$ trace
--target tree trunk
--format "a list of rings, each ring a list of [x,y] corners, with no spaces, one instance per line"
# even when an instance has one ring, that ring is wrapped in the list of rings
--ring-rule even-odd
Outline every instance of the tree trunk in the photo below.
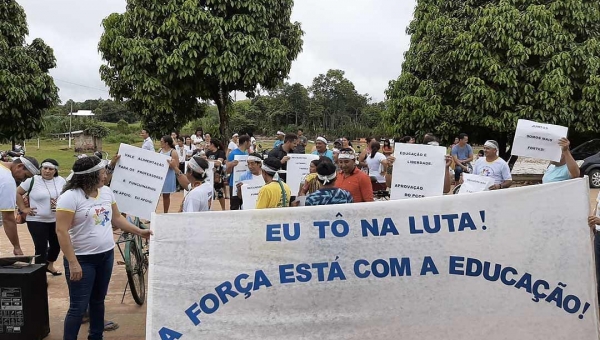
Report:
[[[220,125],[219,126],[220,138],[224,144],[225,149],[229,142],[229,112],[227,111],[228,107],[228,97],[227,99],[228,94],[225,93],[222,88],[221,88],[218,94],[214,100],[217,106],[219,114]]]

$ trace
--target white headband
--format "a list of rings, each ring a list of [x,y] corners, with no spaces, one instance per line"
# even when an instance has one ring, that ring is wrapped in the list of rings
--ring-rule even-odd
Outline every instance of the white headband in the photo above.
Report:
[[[49,162],[45,162],[41,164],[42,169],[44,167],[53,169],[58,170],[58,166],[57,166],[54,164]]]
[[[39,175],[39,169],[36,168],[29,160],[22,156],[18,158],[28,171],[33,175]]]
[[[318,141],[320,141],[324,143],[325,144],[327,144],[327,140],[323,137],[319,137],[315,140]]]
[[[197,163],[193,157],[192,157],[189,162],[188,165],[189,168],[193,171],[199,174],[204,174],[204,169]]]
[[[89,169],[81,171],[75,172],[73,172],[72,171],[73,175],[78,175],[87,174],[99,171],[106,168],[107,164],[108,163],[104,160],[101,160],[101,162]]]
[[[498,145],[493,141],[489,140],[484,143],[484,147],[487,147],[492,148],[497,150],[498,149]]]
[[[323,183],[323,184],[327,184],[332,181],[332,180],[336,178],[337,175],[335,171],[333,174],[326,176],[318,174],[317,175],[318,179],[324,182]]]
[[[351,153],[341,153],[338,155],[338,159],[350,159],[354,160],[355,159],[355,155]]]
[[[248,156],[247,161],[262,162],[262,159],[258,157],[254,156]]]
[[[275,181],[279,181],[280,179],[279,174],[282,173],[286,173],[286,171],[282,170],[278,170],[274,169],[263,163],[263,164],[261,167],[261,169],[270,174],[273,174],[273,180]]]

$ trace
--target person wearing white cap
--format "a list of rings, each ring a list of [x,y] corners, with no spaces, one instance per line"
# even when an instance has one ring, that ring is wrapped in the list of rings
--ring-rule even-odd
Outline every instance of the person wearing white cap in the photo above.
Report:
[[[6,235],[13,246],[13,255],[23,255],[20,245],[14,211],[15,211],[17,190],[16,182],[21,182],[28,178],[39,174],[39,164],[35,158],[27,156],[17,158],[12,162],[0,162],[0,210],[2,213],[2,219]]]
[[[330,159],[332,161],[334,161],[334,155],[332,151],[328,149],[327,148],[327,140],[323,137],[317,137],[315,144],[316,150],[312,152],[312,154],[317,155],[321,157],[326,157]]]
[[[274,149],[284,144],[284,141],[285,133],[281,131],[278,131],[277,134],[277,139],[274,144],[273,146],[273,150]]]
[[[307,196],[305,204],[306,206],[327,205],[353,203],[352,195],[346,190],[335,187],[336,178],[338,176],[335,165],[331,162],[327,161],[322,161],[317,167],[317,180],[322,186],[321,188]]]
[[[356,156],[353,149],[349,148],[341,148],[338,157],[339,166],[341,171],[337,174],[337,178],[335,182],[336,187],[348,191],[351,195],[354,203],[369,202],[373,202],[373,190],[370,177],[365,173],[358,169],[356,165]]]
[[[507,188],[512,185],[512,177],[508,163],[498,156],[498,151],[499,147],[497,142],[493,140],[487,140],[484,145],[484,151],[485,157],[481,157],[476,161],[472,172],[476,175],[491,177],[494,179],[494,184],[488,189],[493,190]]]
[[[60,252],[60,248],[56,232],[56,202],[66,184],[66,180],[58,175],[59,163],[53,159],[45,159],[41,165],[41,174],[32,177],[21,183],[17,190],[17,194],[16,198],[19,209],[22,213],[27,215],[27,227],[32,237],[35,246],[36,264],[42,264],[46,266],[46,271],[55,276],[63,275],[54,268],[54,263],[57,259]],[[28,200],[29,204],[25,203],[25,198]]]

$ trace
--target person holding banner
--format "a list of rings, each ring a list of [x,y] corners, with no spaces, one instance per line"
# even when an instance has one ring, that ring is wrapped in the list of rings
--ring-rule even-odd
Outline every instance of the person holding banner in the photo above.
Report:
[[[269,152],[268,157],[273,157],[279,159],[281,163],[281,169],[285,171],[287,168],[287,163],[289,159],[288,153],[294,153],[294,149],[295,149],[298,143],[298,138],[296,134],[291,133],[284,135],[284,143],[273,149]],[[287,177],[286,173],[282,173],[280,177],[286,182]]]
[[[236,183],[237,191],[237,195],[240,200],[240,205],[243,205],[243,201],[242,188],[245,182],[252,181],[264,182],[262,174],[262,159],[259,153],[253,153],[248,156],[247,161],[248,168],[249,170],[240,176],[240,182]]]
[[[544,174],[542,181],[542,183],[548,183],[562,181],[580,177],[580,169],[572,155],[569,148],[570,144],[569,140],[566,138],[561,138],[558,143],[560,145],[562,152],[560,162],[550,162],[550,165]]]
[[[282,164],[278,158],[273,157],[269,157],[264,160],[261,169],[265,184],[259,191],[255,209],[279,208],[282,207],[288,207],[289,205],[291,195],[291,191],[288,185],[280,179],[279,174]]]
[[[344,189],[350,193],[355,203],[366,202],[371,202],[374,200],[373,195],[373,190],[371,181],[368,175],[358,169],[356,165],[356,156],[353,149],[349,148],[342,148],[338,156],[338,162],[341,170],[339,173],[335,184],[337,188]]]
[[[114,258],[114,249],[113,226],[127,232],[147,238],[152,234],[151,230],[138,228],[130,223],[121,214],[117,206],[112,190],[104,185],[106,174],[105,164],[97,156],[79,158],[73,165],[73,176],[67,183],[57,203],[56,216],[57,234],[60,246],[64,254],[64,264],[66,280],[69,288],[70,306],[64,321],[64,340],[76,340],[86,308],[89,304],[90,326],[88,339],[102,339],[105,326],[104,321],[105,307],[104,303],[112,273]]]
[[[331,162],[329,160],[320,162],[317,168],[317,179],[322,187],[316,191],[307,196],[305,204],[306,206],[327,205],[353,203],[353,199],[350,193],[344,189],[336,188],[335,185],[337,174],[335,165]]]
[[[204,182],[208,177],[206,170],[209,168],[209,164],[207,160],[198,156],[194,156],[188,163],[188,171],[185,178],[182,176],[181,172],[176,175],[181,186],[187,188],[188,194],[185,196],[180,209],[180,212],[196,212],[209,211],[211,207],[213,192],[212,184]],[[179,180],[184,178],[188,181],[187,186],[184,180]]]
[[[508,163],[498,156],[498,149],[499,147],[497,142],[493,140],[487,140],[484,145],[485,158],[479,158],[474,165],[473,172],[476,175],[491,177],[494,179],[494,184],[488,190],[496,190],[510,187],[512,184],[512,177]]]

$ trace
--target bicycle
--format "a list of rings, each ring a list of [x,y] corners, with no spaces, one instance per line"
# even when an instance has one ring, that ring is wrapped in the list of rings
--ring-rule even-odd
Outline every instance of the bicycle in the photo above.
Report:
[[[121,303],[123,303],[128,287],[134,300],[140,306],[144,304],[146,295],[145,277],[148,269],[148,256],[149,254],[148,241],[137,235],[132,234],[128,232],[122,232],[119,237],[116,243],[123,259],[124,259],[126,272],[128,280],[124,290]],[[138,228],[147,229],[147,226],[142,223],[138,217],[133,218],[127,215],[127,219]],[[124,250],[120,247],[124,242]]]

